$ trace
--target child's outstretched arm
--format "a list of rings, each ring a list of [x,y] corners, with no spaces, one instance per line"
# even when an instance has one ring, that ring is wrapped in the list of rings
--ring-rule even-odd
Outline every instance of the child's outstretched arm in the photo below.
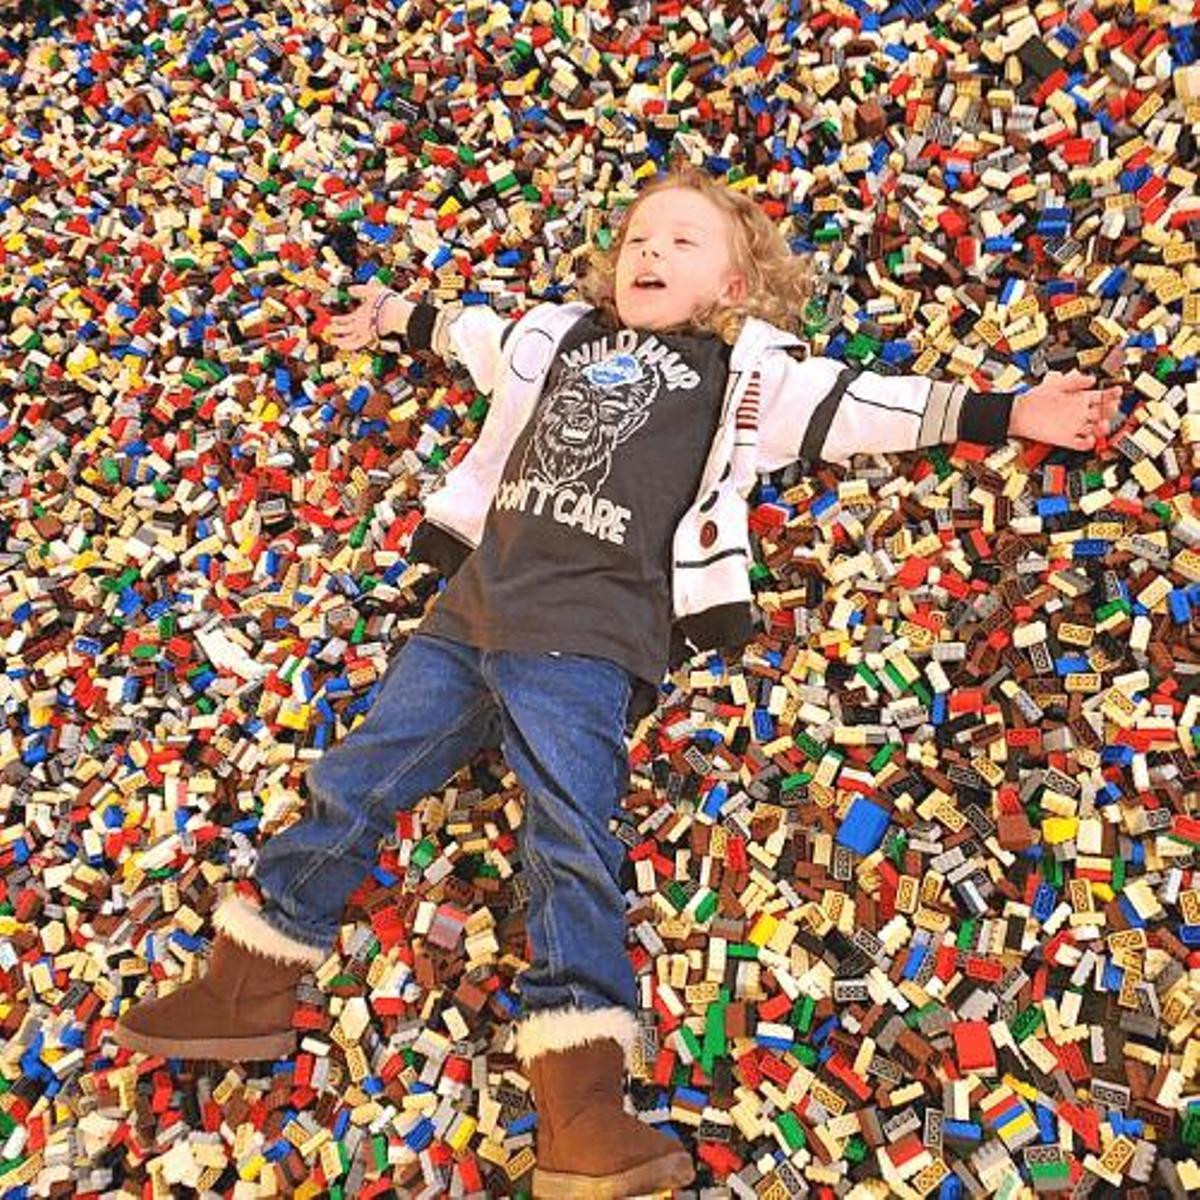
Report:
[[[515,321],[502,317],[487,305],[469,306],[453,303],[439,306],[420,301],[412,301],[373,279],[365,284],[353,285],[347,290],[360,299],[359,306],[349,313],[334,317],[327,326],[326,338],[339,349],[353,350],[374,344],[389,336],[398,336],[409,351],[429,350],[445,360],[458,362],[470,372],[475,388],[486,395],[491,395],[503,344]]]
[[[1064,375],[1055,371],[1026,393],[969,394],[965,383],[936,381],[920,375],[885,376],[818,356],[800,361],[782,352],[770,355],[765,363],[759,422],[759,471],[773,471],[798,459],[842,462],[857,453],[901,452],[962,440],[995,445],[1014,435],[1079,450],[1091,449],[1113,421],[1122,389],[1095,387],[1093,378],[1076,371]]]
[[[457,362],[469,370],[475,388],[490,398],[489,412],[470,447],[424,498],[425,519],[414,530],[408,551],[411,558],[432,565],[445,576],[452,576],[482,536],[486,514],[513,441],[523,422],[502,399],[509,394],[501,384],[503,353],[509,336],[523,318],[505,319],[487,305],[464,306],[458,303],[439,305],[411,301],[374,281],[349,288],[362,301],[354,311],[330,321],[328,338],[341,349],[356,349],[399,334],[407,351],[430,350],[448,362]],[[497,406],[508,410],[499,417],[492,415]]]

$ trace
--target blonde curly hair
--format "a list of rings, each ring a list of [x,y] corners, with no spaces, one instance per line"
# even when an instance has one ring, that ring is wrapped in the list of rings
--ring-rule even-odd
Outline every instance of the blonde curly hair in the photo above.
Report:
[[[732,264],[744,274],[748,286],[745,300],[724,304],[714,301],[698,309],[689,320],[662,332],[713,332],[728,344],[734,344],[747,316],[753,316],[793,332],[799,332],[804,310],[813,292],[813,267],[810,259],[795,256],[777,225],[748,194],[731,188],[690,162],[675,160],[668,169],[645,185],[621,215],[613,214],[616,236],[607,249],[591,243],[581,250],[585,268],[577,284],[580,295],[615,326],[621,324],[615,301],[615,278],[618,259],[632,215],[647,196],[671,188],[691,188],[714,202],[730,218]]]

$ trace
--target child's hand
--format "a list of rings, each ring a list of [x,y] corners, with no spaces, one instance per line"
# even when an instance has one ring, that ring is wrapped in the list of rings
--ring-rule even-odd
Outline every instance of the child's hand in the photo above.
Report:
[[[361,298],[361,303],[350,313],[333,317],[326,328],[325,337],[340,350],[355,350],[374,342],[379,338],[405,329],[412,307],[411,303],[373,278],[367,284],[351,285],[348,290],[351,294]]]
[[[1079,451],[1092,449],[1099,438],[1108,433],[1116,416],[1122,388],[1093,388],[1095,378],[1073,369],[1068,375],[1053,370],[1035,387],[1015,398],[1010,419],[1009,434]]]

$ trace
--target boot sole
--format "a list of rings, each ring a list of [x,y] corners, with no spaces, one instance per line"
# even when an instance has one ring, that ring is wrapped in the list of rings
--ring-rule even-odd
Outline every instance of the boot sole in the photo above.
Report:
[[[533,1176],[533,1194],[536,1200],[614,1200],[621,1197],[638,1196],[686,1186],[694,1180],[694,1169],[690,1156],[685,1152],[679,1152],[607,1176],[593,1176],[535,1168]]]
[[[296,1048],[296,1036],[294,1032],[273,1033],[241,1038],[231,1037],[201,1039],[147,1035],[128,1028],[118,1023],[114,1031],[116,1043],[126,1049],[169,1058],[190,1059],[211,1059],[231,1061],[278,1059],[292,1056]]]

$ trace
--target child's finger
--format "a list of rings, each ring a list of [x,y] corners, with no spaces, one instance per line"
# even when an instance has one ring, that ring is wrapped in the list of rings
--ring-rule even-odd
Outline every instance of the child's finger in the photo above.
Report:
[[[1067,390],[1075,392],[1091,388],[1095,381],[1093,376],[1084,374],[1074,370],[1060,380],[1061,386]]]

